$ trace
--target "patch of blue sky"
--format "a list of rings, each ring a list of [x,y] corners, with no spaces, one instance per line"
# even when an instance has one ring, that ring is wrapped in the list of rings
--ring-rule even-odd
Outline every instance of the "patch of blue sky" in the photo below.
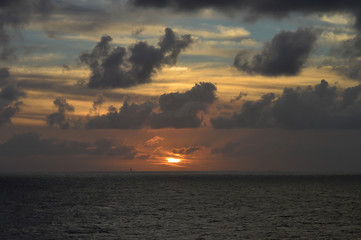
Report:
[[[59,35],[59,39],[50,38],[43,32],[41,31],[27,30],[22,31],[23,39],[16,38],[14,41],[14,45],[19,46],[19,58],[32,56],[36,56],[43,55],[51,53],[55,56],[60,56],[54,58],[51,60],[47,60],[37,64],[49,66],[63,64],[70,64],[74,63],[79,53],[92,49],[94,45],[94,41],[83,39],[65,39],[60,36]],[[38,63],[35,62],[30,65],[35,65]]]
[[[202,68],[209,68],[210,66],[217,67],[224,67],[231,66],[233,63],[233,57],[212,56],[202,55],[195,55],[181,54],[179,58],[177,64],[177,66],[184,66],[188,67],[197,68],[197,64],[202,66]]]

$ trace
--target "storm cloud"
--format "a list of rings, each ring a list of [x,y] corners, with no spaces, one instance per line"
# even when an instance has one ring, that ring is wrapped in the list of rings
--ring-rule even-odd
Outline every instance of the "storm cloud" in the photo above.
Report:
[[[150,102],[139,104],[135,103],[129,104],[126,100],[119,111],[113,106],[109,107],[108,113],[100,116],[89,117],[86,127],[89,128],[108,128],[131,129],[136,129],[144,127],[157,128],[196,128],[201,126],[203,120],[199,113],[206,111],[210,104],[212,104],[216,99],[216,87],[211,83],[202,82],[195,85],[192,89],[182,93],[178,92],[160,95],[158,103]]]
[[[107,35],[103,36],[91,52],[82,53],[79,57],[80,61],[90,67],[91,75],[88,84],[89,88],[124,88],[151,82],[151,77],[165,65],[172,65],[176,64],[179,54],[188,47],[193,41],[190,35],[183,35],[179,36],[170,28],[165,28],[165,35],[161,37],[158,43],[158,47],[152,46],[145,41],[141,41],[132,45],[127,48],[121,47],[115,47],[110,44],[112,38]]]
[[[255,128],[276,127],[288,129],[361,129],[361,85],[345,89],[343,92],[335,87],[330,87],[327,81],[323,80],[318,84],[313,87],[301,88],[285,88],[281,96],[277,97],[272,93],[265,94],[260,100],[254,101],[246,101],[241,108],[240,112],[234,114],[230,117],[219,117],[210,120],[214,128]]]
[[[66,99],[62,97],[57,97],[53,102],[57,109],[57,112],[52,113],[46,116],[47,124],[52,127],[55,126],[59,127],[62,129],[68,129],[70,126],[70,121],[67,115],[71,112],[74,112],[74,107],[68,103],[67,103]]]
[[[250,55],[247,51],[242,51],[237,54],[234,60],[234,65],[238,70],[246,72],[250,74],[258,74],[266,76],[274,76],[287,75],[285,76],[297,75],[305,64],[317,38],[317,34],[313,29],[301,28],[295,32],[287,31],[282,31],[274,36],[274,37],[271,41],[266,43],[260,53],[254,55]]]
[[[116,144],[112,141],[108,139],[100,139],[92,143],[57,139],[58,138],[42,138],[37,132],[27,132],[29,133],[17,134],[0,145],[0,156],[6,157],[17,156],[36,156],[83,155],[98,155],[117,156],[121,156],[127,159],[133,159],[137,153],[133,146],[129,146]]]

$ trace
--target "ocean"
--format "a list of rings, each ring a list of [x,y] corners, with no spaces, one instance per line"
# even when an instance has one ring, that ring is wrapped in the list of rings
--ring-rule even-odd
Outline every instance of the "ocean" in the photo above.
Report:
[[[156,239],[361,239],[361,175],[312,175],[290,174],[250,174],[233,172],[223,173],[135,173],[75,173],[29,174],[25,175],[7,174],[0,175],[0,239]]]

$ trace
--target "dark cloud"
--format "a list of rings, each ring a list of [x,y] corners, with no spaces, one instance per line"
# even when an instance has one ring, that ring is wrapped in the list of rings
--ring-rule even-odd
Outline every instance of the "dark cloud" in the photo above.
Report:
[[[178,93],[180,92],[165,94],[161,95],[159,99],[159,105],[161,112],[159,113],[153,113],[150,120],[150,124],[152,128],[196,128],[201,126],[203,119],[199,116],[199,112],[206,111],[210,104],[212,104],[216,99],[216,88],[214,84],[205,82],[200,82],[202,83],[197,84],[190,90],[183,93]]]
[[[33,1],[25,0],[2,0],[0,4],[0,60],[10,60],[15,58],[16,47],[12,46],[11,42],[13,37],[10,30],[16,30],[20,29],[30,22],[33,18],[41,18],[48,15],[53,11],[55,7],[55,3],[50,0],[31,0]]]
[[[146,29],[143,27],[139,27],[141,28],[134,29],[131,33],[132,36],[138,36]]]
[[[20,106],[21,107],[23,103],[18,101],[18,102],[6,104],[3,105],[2,101],[0,99],[0,125],[1,125],[5,123],[10,123],[13,116],[21,110]]]
[[[279,128],[294,129],[361,129],[361,86],[358,86],[346,89],[342,92],[334,87],[330,87],[326,80],[322,80],[321,83],[312,87],[310,86],[304,89],[300,88],[293,89],[291,88],[285,88],[281,96],[277,97],[272,93],[265,94],[259,101],[246,101],[243,105],[239,113],[235,113],[230,117],[219,117],[211,120],[212,125],[216,128],[248,128],[281,127]]]
[[[235,56],[234,65],[238,70],[253,74],[259,74],[267,76],[296,75],[300,72],[306,61],[310,53],[317,38],[317,33],[311,29],[300,28],[296,32],[286,31],[282,31],[274,36],[274,37],[270,42],[266,43],[262,50],[259,54],[251,55],[245,51],[242,51]]]
[[[361,4],[359,1],[349,0],[342,1],[332,0],[333,1],[325,0],[318,1],[308,0],[293,2],[286,0],[260,0],[256,1],[234,0],[225,0],[221,1],[215,0],[204,1],[182,0],[128,0],[129,4],[133,6],[139,7],[170,8],[179,11],[193,11],[208,8],[210,8],[224,12],[229,12],[240,11],[246,13],[244,19],[250,21],[262,17],[272,17],[277,19],[289,16],[292,13],[307,14],[311,14],[343,12],[348,12],[354,14],[356,18],[355,27],[361,30]]]
[[[0,156],[6,157],[17,156],[15,157],[24,156],[43,156],[76,155],[98,155],[121,156],[127,159],[133,159],[137,153],[133,146],[117,145],[113,141],[106,139],[98,140],[92,143],[66,140],[62,140],[55,138],[43,138],[38,134],[34,132],[28,132],[30,133],[19,134],[15,135],[0,145]]]
[[[213,103],[216,99],[216,87],[211,83],[203,83],[196,84],[191,90],[181,93],[178,92],[174,93],[160,95],[158,104],[151,102],[140,104],[128,104],[127,100],[119,110],[114,107],[110,107],[108,113],[100,116],[91,117],[90,116],[86,125],[89,128],[109,128],[132,129],[136,129],[149,126],[152,128],[196,128],[201,126],[203,120],[200,115],[201,111],[206,111],[209,105]],[[159,107],[159,111],[156,111],[157,104]]]
[[[239,114],[233,114],[232,118],[219,117],[215,119],[211,119],[212,125],[216,128],[223,128],[246,127],[265,127],[270,125],[271,119],[271,112],[270,105],[273,101],[275,99],[275,95],[273,93],[269,93],[262,96],[260,100],[254,101],[245,101],[243,105]]]
[[[330,51],[330,55],[339,59],[343,59],[344,61],[343,65],[337,64],[333,64],[331,61],[331,65],[333,65],[333,69],[339,73],[351,79],[361,81],[361,63],[360,59],[361,55],[361,34],[358,34],[357,36],[351,39],[346,40],[342,42],[338,45],[333,47]]]
[[[10,73],[8,68],[0,68],[0,87],[4,86],[4,85],[8,84],[10,76]]]
[[[154,104],[150,102],[141,104],[135,104],[137,103],[129,104],[126,100],[122,107],[118,110],[112,106],[108,108],[108,113],[101,116],[89,117],[88,121],[86,125],[87,128],[106,128],[127,129],[137,129],[141,128],[145,126],[148,120],[154,106]]]
[[[344,107],[344,108],[348,106],[354,105],[359,99],[360,101],[361,91],[361,85],[358,85],[358,86],[347,88],[344,92],[342,96],[342,107]]]
[[[165,34],[158,43],[158,47],[151,46],[147,42],[142,41],[132,45],[127,49],[123,47],[115,47],[110,44],[112,38],[106,35],[102,37],[100,41],[90,53],[82,53],[79,57],[80,61],[88,66],[91,70],[91,75],[88,84],[89,88],[124,88],[134,86],[140,84],[149,83],[153,74],[165,65],[175,65],[180,52],[188,47],[193,41],[190,35],[185,35],[179,36],[169,28],[165,28]]]
[[[155,136],[145,141],[144,145],[147,146],[151,146],[156,145],[165,140],[165,138],[163,137],[157,136]]]
[[[47,122],[49,126],[57,126],[61,128],[62,129],[68,129],[70,126],[70,121],[67,115],[71,112],[74,112],[74,107],[71,105],[67,103],[66,99],[62,97],[57,97],[53,102],[54,104],[57,108],[57,112],[53,113],[50,114],[46,116]]]
[[[65,71],[70,71],[71,69],[69,65],[65,64],[62,65],[62,69],[63,73]]]
[[[2,87],[2,88],[0,92],[0,101],[9,103],[17,100],[21,97],[26,97],[25,93],[22,89],[17,86],[17,82],[13,79],[12,78],[10,72],[8,68],[1,68],[0,71],[0,87]]]
[[[203,148],[202,146],[191,146],[189,147],[179,148],[175,148],[171,151],[176,154],[188,155],[192,154],[197,151]]]
[[[240,92],[238,96],[234,98],[231,99],[230,102],[235,102],[240,100],[248,95],[246,92]]]
[[[93,103],[91,111],[95,112],[99,110],[99,109],[105,101],[105,98],[103,94],[97,94],[96,99]]]
[[[11,118],[22,109],[19,108],[24,104],[20,101],[17,100],[22,97],[26,97],[25,92],[18,87],[16,81],[12,79],[9,71],[7,68],[0,68],[0,87],[2,87],[0,93],[0,125],[11,122]]]
[[[15,101],[19,99],[20,97],[24,97],[26,96],[25,92],[20,89],[16,84],[15,82],[10,82],[10,83],[3,87],[1,91],[0,92],[0,99],[10,101]]]

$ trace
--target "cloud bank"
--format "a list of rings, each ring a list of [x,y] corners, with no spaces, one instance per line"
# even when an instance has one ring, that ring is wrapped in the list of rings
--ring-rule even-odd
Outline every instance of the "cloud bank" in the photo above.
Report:
[[[234,114],[230,117],[221,117],[210,119],[214,128],[257,128],[276,127],[288,129],[361,129],[361,86],[359,85],[354,87],[348,88],[343,91],[339,90],[335,87],[330,87],[327,81],[323,80],[318,84],[313,87],[310,86],[304,89],[300,88],[293,89],[291,88],[285,88],[281,96],[277,97],[272,93],[265,94],[262,98],[256,101],[245,101],[239,112]]]
[[[191,90],[181,93],[178,92],[160,95],[158,103],[150,102],[139,104],[134,103],[128,104],[127,100],[119,110],[119,111],[114,107],[110,107],[108,113],[100,116],[90,117],[86,125],[87,128],[107,128],[130,129],[138,129],[144,127],[148,127],[157,129],[162,128],[196,128],[201,126],[203,120],[199,113],[206,111],[210,104],[212,104],[216,99],[216,87],[211,83],[202,82],[195,85]]]

